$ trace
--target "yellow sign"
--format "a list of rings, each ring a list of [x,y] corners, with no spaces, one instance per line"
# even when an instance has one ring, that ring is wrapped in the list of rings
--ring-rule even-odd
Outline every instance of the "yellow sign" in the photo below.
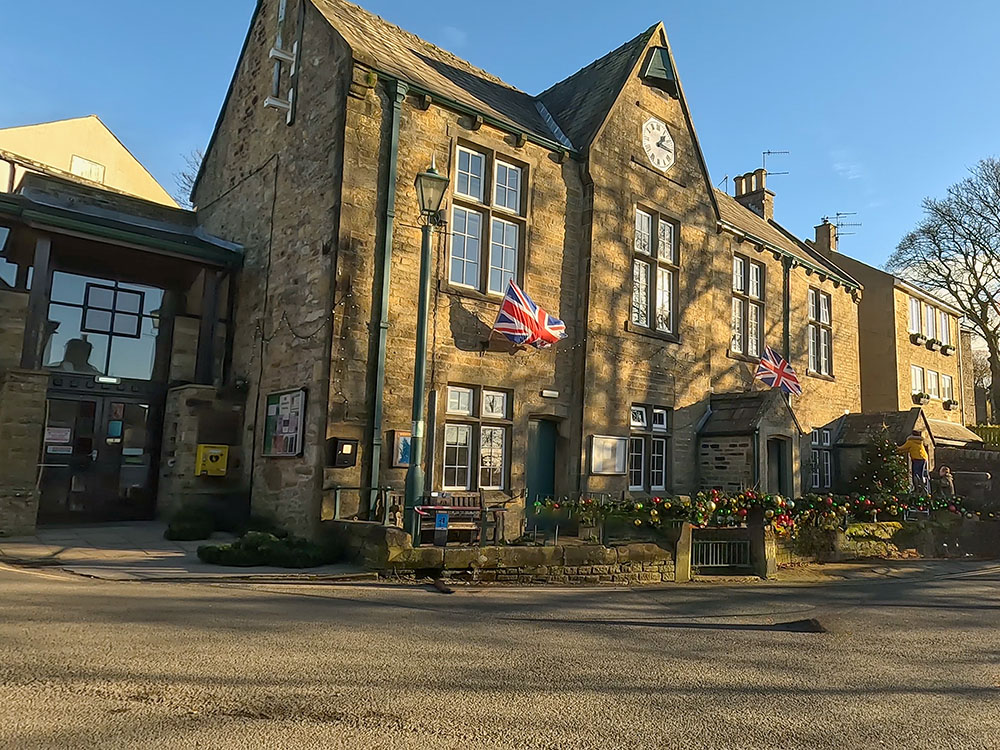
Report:
[[[221,445],[198,444],[196,455],[196,476],[206,475],[211,476],[225,476],[227,472],[229,451],[229,446]]]

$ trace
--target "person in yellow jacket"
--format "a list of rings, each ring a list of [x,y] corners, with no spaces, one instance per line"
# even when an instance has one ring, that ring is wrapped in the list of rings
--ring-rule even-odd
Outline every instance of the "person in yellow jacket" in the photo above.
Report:
[[[930,492],[929,477],[927,467],[928,454],[925,448],[921,431],[914,429],[903,445],[897,448],[898,452],[909,457],[911,465],[913,487],[915,492]]]

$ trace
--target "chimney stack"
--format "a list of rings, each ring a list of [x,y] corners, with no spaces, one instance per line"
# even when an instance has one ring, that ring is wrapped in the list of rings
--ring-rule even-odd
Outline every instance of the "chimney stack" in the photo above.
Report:
[[[766,188],[766,169],[760,168],[756,170],[734,178],[735,196],[737,201],[763,218],[768,221],[773,220],[774,206],[774,193]]]
[[[837,227],[826,218],[824,218],[822,223],[815,227],[815,241],[814,246],[822,252],[829,253],[835,253],[837,250]]]

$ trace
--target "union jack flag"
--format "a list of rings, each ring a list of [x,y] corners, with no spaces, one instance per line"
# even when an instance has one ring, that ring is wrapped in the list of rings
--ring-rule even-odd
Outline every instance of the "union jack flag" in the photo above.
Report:
[[[792,366],[766,344],[755,377],[770,386],[779,388],[786,393],[798,396],[802,393],[801,385]]]
[[[516,345],[530,345],[536,348],[546,348],[567,336],[565,323],[549,314],[541,308],[526,294],[511,279],[492,330],[499,332]]]

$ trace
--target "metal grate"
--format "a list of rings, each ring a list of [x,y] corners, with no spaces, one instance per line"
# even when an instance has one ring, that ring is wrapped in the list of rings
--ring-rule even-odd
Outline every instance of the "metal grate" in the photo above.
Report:
[[[694,541],[692,547],[692,565],[696,567],[750,567],[750,540],[709,540],[707,541]]]

